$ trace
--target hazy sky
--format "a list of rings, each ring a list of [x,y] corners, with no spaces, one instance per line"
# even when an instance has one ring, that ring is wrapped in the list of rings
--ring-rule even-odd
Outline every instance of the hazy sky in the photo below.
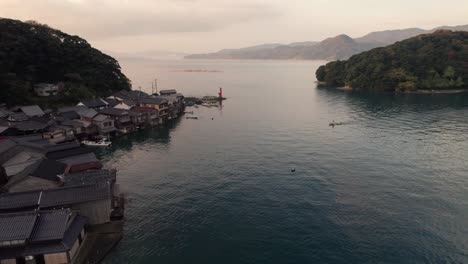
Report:
[[[428,29],[444,25],[455,25],[468,24],[468,0],[331,0],[169,0],[0,0],[0,17],[37,21],[71,34],[76,34],[88,40],[93,46],[107,51],[126,52],[152,50],[165,50],[185,52],[204,52],[213,51],[223,48],[234,48],[266,43],[286,43],[299,41],[318,40],[344,33],[354,38],[372,31],[416,27]]]

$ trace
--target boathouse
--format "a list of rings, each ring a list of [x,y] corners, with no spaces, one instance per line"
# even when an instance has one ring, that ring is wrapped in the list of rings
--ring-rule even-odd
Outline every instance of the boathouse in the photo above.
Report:
[[[75,213],[68,209],[58,209],[60,210],[42,211],[32,211],[16,213],[0,214],[0,264],[38,263],[53,264],[72,263],[77,253],[80,249],[86,236],[85,229],[87,222],[86,218]]]

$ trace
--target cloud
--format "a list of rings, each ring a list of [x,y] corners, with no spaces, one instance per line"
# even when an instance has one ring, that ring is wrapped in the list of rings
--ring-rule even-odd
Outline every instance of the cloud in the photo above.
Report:
[[[281,16],[281,9],[267,1],[259,0],[239,0],[235,1],[221,0],[93,0],[3,0],[0,4],[0,16],[8,17],[9,9],[16,18],[25,19],[34,19],[66,31],[95,39],[130,36],[192,32],[215,32],[234,25],[259,20],[267,20]],[[21,7],[12,10],[14,6]]]

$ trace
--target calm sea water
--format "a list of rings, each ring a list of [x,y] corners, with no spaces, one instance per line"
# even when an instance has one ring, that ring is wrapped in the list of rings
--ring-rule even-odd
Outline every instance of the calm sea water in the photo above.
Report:
[[[119,181],[129,198],[124,238],[114,252],[106,259],[107,263],[417,263],[468,263],[468,95],[404,95],[356,93],[316,88],[314,73],[321,62],[189,61],[124,60],[121,64],[136,86],[149,87],[153,78],[158,78],[160,88],[175,89],[188,95],[216,94],[218,86],[223,86],[226,98],[222,108],[191,108],[199,120],[181,119],[165,127],[140,132],[117,140],[113,148],[100,153],[107,166],[119,168]],[[185,73],[177,70],[202,69],[224,71],[216,73]],[[327,125],[333,120],[345,123],[332,129]]]

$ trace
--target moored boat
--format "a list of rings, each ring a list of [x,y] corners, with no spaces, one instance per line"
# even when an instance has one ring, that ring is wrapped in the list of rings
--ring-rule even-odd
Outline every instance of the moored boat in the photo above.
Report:
[[[98,140],[95,141],[87,140],[80,141],[82,142],[80,143],[87,146],[100,147],[107,147],[111,145],[112,143],[111,141],[106,138]]]

